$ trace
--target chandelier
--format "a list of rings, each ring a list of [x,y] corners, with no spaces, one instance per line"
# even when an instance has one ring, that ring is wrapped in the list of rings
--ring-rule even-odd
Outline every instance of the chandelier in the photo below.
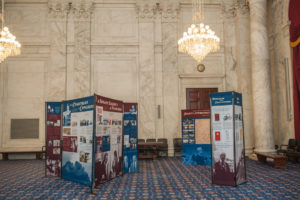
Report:
[[[193,5],[193,23],[188,29],[188,31],[183,33],[183,37],[178,40],[178,48],[179,52],[187,53],[191,56],[198,62],[202,61],[208,54],[212,52],[216,52],[220,47],[219,42],[220,44],[220,39],[216,36],[214,31],[211,30],[209,26],[203,23],[204,17],[204,0],[193,0],[192,7]]]
[[[2,0],[2,12],[1,16],[2,24],[2,29],[0,35],[0,63],[8,57],[8,56],[12,56],[19,55],[21,52],[20,47],[21,49],[21,45],[17,40],[16,42],[16,37],[10,33],[8,28],[4,26],[4,0]]]

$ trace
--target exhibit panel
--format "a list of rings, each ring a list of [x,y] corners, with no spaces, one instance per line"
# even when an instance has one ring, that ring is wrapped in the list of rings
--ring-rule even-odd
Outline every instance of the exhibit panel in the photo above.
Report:
[[[235,158],[236,180],[236,184],[238,185],[246,181],[246,171],[245,160],[244,139],[243,116],[242,107],[242,95],[238,93],[235,93],[234,98],[234,116],[235,136]]]
[[[123,142],[124,140],[123,147],[123,173],[128,173],[137,172],[138,170],[137,148],[138,134],[138,104],[136,103],[124,103],[124,113],[123,117],[124,123],[124,137]]]
[[[45,106],[46,114],[46,122],[45,126],[46,136],[46,143],[45,141],[46,147],[46,152],[45,175],[47,176],[51,176],[60,177],[61,175],[61,106],[61,102],[46,102]]]
[[[181,110],[182,118],[182,162],[185,164],[211,165],[211,153],[210,130],[210,110]]]
[[[226,185],[235,186],[242,183],[246,181],[244,153],[243,126],[242,119],[243,121],[242,112],[242,98],[241,94],[233,92],[222,92],[218,93],[210,93],[211,109],[211,130],[212,152],[212,183]],[[237,104],[235,107],[235,102]]]
[[[63,137],[62,160],[62,178],[73,181],[81,183],[87,185],[92,186],[93,180],[92,165],[93,167],[93,133],[94,121],[93,117],[94,109],[94,96],[91,96],[78,99],[63,101]]]
[[[96,95],[95,96],[95,115],[96,121],[95,130],[96,142],[95,165],[95,186],[112,179],[122,174],[123,152],[122,148],[123,130],[123,102],[116,100]]]

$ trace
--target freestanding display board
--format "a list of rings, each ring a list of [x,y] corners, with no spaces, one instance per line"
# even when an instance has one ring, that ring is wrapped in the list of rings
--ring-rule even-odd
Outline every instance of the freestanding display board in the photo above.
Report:
[[[210,130],[210,110],[182,110],[182,160],[184,164],[192,164],[207,165],[211,165],[211,153]]]
[[[78,99],[63,101],[62,105],[63,115],[63,137],[62,160],[62,178],[80,183],[91,186],[93,185],[93,147],[94,113],[94,96],[87,97]]]
[[[213,163],[212,164],[212,183],[225,185],[236,186],[242,183],[246,182],[245,154],[244,147],[243,121],[242,106],[242,96],[240,93],[232,92],[222,92],[218,93],[210,93],[211,111],[211,130],[212,152]]]
[[[46,102],[46,108],[45,106],[46,114],[46,123],[45,127],[46,135],[46,154],[45,175],[47,176],[51,176],[60,177],[61,175],[61,106],[61,102]]]
[[[122,143],[123,129],[122,131],[123,123],[123,103],[124,102],[96,95],[95,96],[95,107],[96,111],[95,115],[96,121],[96,144],[95,167],[95,184],[96,186],[113,178],[117,176],[122,174],[123,153],[122,148],[123,144]]]
[[[124,103],[124,113],[123,117],[124,121],[124,140],[123,151],[123,173],[128,173],[137,172],[138,168],[137,162],[137,153],[138,129],[138,125],[137,114],[138,110],[137,103]]]
[[[47,152],[50,151],[56,155],[56,152],[62,152],[62,158],[61,177],[65,179],[81,183],[91,187],[91,192],[94,187],[115,177],[122,174],[123,158],[123,103],[124,102],[96,95],[93,96],[64,101],[61,103],[53,102],[46,103],[47,112],[46,113],[47,120],[46,133],[48,133],[46,137],[46,142],[48,146]],[[130,121],[133,126],[137,126],[137,112],[132,110],[138,104],[132,104],[130,111],[132,115]],[[130,139],[131,149],[136,148],[136,142],[137,130],[135,133],[130,131]],[[52,156],[48,158],[50,165],[45,167],[52,167]],[[60,129],[61,118],[62,116],[62,129]],[[60,130],[62,133],[62,148],[61,145],[61,137]],[[55,157],[54,163],[59,159]]]

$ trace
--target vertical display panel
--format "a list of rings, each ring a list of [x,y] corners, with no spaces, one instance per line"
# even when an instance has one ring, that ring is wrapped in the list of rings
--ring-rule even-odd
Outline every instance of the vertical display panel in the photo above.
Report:
[[[94,124],[93,120],[94,108],[94,96],[87,97],[78,99],[63,101],[63,138],[62,161],[62,178],[80,183],[91,186],[93,181],[92,175],[93,151],[93,128]]]
[[[138,168],[137,150],[138,132],[138,110],[137,103],[124,103],[124,113],[123,117],[124,121],[124,131],[123,158],[123,173],[128,173],[137,172]]]
[[[207,165],[211,165],[211,155],[210,132],[210,110],[182,110],[182,160],[184,164],[192,164]]]
[[[246,182],[246,172],[245,159],[244,142],[243,123],[242,102],[242,95],[238,93],[235,93],[234,98],[234,116],[235,136],[235,152],[236,160],[235,158],[236,172],[236,184],[238,185],[242,183]]]
[[[122,174],[123,153],[122,149],[123,125],[123,102],[116,100],[96,95],[95,96],[95,110],[96,128],[95,132],[96,138],[95,168],[95,184],[96,186],[113,178],[117,176]]]
[[[46,108],[45,106],[46,114],[46,125],[45,123],[46,131],[46,165],[45,163],[46,169],[46,176],[51,176],[60,177],[61,175],[61,102],[46,102]]]
[[[214,93],[210,94],[211,108],[211,130],[212,152],[212,181],[214,184],[218,184],[235,186],[245,181],[244,143],[243,138],[242,107],[242,103],[241,94],[233,92],[221,92],[219,93]],[[240,177],[241,175],[240,181],[237,181],[237,164],[238,166]],[[235,106],[235,104],[238,100],[239,105]]]

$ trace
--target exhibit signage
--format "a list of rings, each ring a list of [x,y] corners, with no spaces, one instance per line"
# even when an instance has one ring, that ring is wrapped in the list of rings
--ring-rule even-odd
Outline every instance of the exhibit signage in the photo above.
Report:
[[[238,93],[234,92],[222,92],[218,93],[210,93],[211,111],[211,130],[212,152],[212,181],[214,184],[218,184],[235,186],[242,183],[246,181],[246,177],[244,153],[243,121],[242,112],[242,95]]]
[[[184,164],[192,164],[207,165],[211,165],[211,153],[210,130],[210,110],[182,110],[181,115],[182,113],[182,160]]]
[[[61,102],[46,102],[46,108],[45,106],[46,114],[46,126],[45,124],[46,130],[45,128],[46,134],[46,160],[45,169],[46,176],[53,176],[57,177],[61,176]]]
[[[92,186],[93,180],[92,166],[93,164],[93,139],[94,121],[93,117],[94,111],[94,96],[87,97],[78,99],[63,101],[63,137],[62,160],[62,178],[73,181],[81,183],[87,185]]]
[[[138,123],[137,116],[138,110],[137,103],[124,103],[124,113],[123,117],[124,121],[124,131],[123,158],[123,173],[128,173],[137,172],[137,166],[138,168],[137,161],[138,163],[137,155],[137,151],[138,131]]]
[[[96,124],[95,128],[96,142],[95,167],[95,184],[96,186],[113,178],[117,176],[122,174],[123,153],[122,149],[123,123],[123,102],[116,100],[96,95],[95,96],[95,114]]]

